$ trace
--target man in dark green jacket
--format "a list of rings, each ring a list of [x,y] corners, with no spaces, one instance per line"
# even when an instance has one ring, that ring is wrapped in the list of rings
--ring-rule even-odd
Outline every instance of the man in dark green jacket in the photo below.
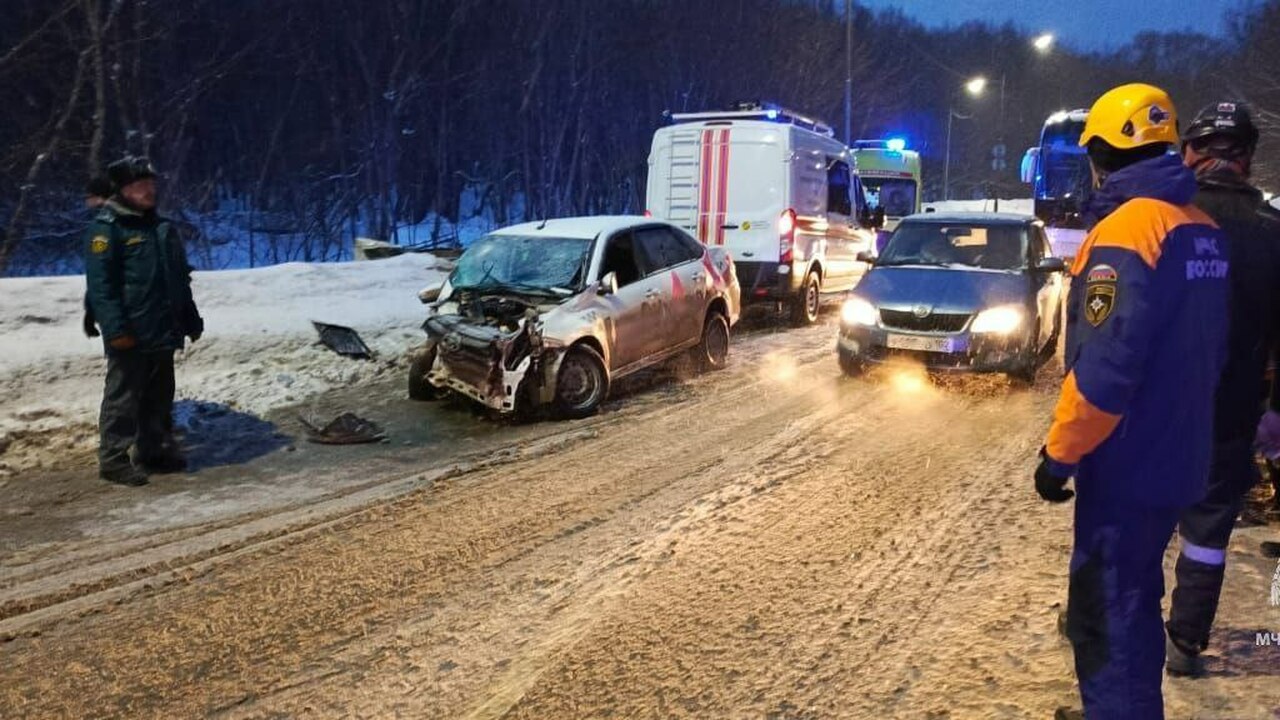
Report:
[[[155,172],[147,159],[127,157],[108,166],[108,174],[117,194],[103,206],[84,234],[88,303],[103,337],[108,367],[100,419],[99,471],[105,481],[132,486],[146,485],[148,473],[181,472],[187,465],[172,435],[172,406],[174,395],[174,351],[183,347],[185,338],[198,339],[204,329],[190,290],[190,266],[176,229],[156,212]],[[129,448],[134,447],[134,461],[130,461]]]

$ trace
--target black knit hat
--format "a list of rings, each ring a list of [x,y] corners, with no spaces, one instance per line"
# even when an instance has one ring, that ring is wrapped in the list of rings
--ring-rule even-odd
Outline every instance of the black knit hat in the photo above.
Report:
[[[121,189],[130,184],[140,180],[158,176],[148,157],[127,156],[110,164],[107,168],[107,175],[116,190]]]
[[[104,175],[100,174],[91,177],[84,187],[85,196],[108,198],[114,194],[115,188],[111,181]]]

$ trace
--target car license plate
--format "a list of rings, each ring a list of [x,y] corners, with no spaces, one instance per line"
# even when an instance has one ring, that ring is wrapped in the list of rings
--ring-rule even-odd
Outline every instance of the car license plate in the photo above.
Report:
[[[946,353],[957,352],[963,349],[963,340],[958,338],[942,337],[934,337],[893,334],[887,335],[886,344],[891,349]]]

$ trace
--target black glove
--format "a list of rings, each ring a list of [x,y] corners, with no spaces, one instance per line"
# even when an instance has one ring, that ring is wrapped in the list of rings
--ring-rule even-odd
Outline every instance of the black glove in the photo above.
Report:
[[[1070,478],[1056,475],[1052,471],[1046,451],[1042,447],[1041,452],[1041,461],[1035,473],[1035,484],[1037,492],[1044,500],[1055,503],[1061,503],[1070,500],[1075,494],[1073,490],[1067,489],[1066,485]]]
[[[101,336],[96,326],[93,316],[89,313],[85,313],[82,322],[83,333],[90,338],[95,338]]]

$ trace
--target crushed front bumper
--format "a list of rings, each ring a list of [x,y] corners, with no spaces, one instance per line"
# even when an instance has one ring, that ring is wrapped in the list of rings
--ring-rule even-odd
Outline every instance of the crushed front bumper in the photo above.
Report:
[[[535,323],[526,321],[514,332],[504,332],[494,327],[474,325],[457,316],[432,316],[422,325],[436,351],[435,361],[425,379],[434,386],[455,392],[494,410],[505,413],[515,412],[522,396],[532,397],[525,378],[538,379],[544,351],[541,335]]]

